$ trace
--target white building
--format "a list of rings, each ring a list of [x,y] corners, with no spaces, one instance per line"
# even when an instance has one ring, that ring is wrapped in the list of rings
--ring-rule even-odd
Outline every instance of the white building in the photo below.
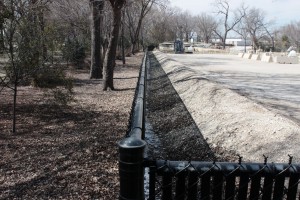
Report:
[[[240,38],[227,38],[225,43],[226,45],[239,46],[245,46],[245,42],[244,39]],[[212,39],[212,43],[221,43],[221,40],[219,39]],[[246,46],[251,46],[252,43],[251,40],[247,39],[246,42]]]

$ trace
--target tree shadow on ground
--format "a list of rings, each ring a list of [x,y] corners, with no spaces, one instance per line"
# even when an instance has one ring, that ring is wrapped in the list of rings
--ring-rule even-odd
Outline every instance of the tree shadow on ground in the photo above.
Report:
[[[128,118],[127,114],[114,111],[109,111],[101,112],[61,106],[44,104],[36,105],[21,105],[18,109],[20,122],[18,134],[6,137],[5,133],[0,133],[5,137],[0,137],[0,150],[14,156],[12,157],[6,157],[2,153],[0,164],[1,171],[0,180],[0,197],[4,199],[9,198],[45,198],[43,197],[57,198],[62,197],[67,198],[74,198],[80,189],[81,196],[84,192],[90,199],[102,197],[95,188],[104,187],[110,188],[109,183],[109,178],[112,173],[117,173],[117,169],[113,172],[109,172],[111,168],[116,168],[116,166],[105,166],[106,160],[111,159],[117,160],[118,154],[116,149],[112,149],[107,154],[107,146],[115,146],[115,142],[125,134],[124,125],[118,123],[118,120],[111,121],[112,116],[117,119]],[[98,181],[102,177],[105,183]],[[114,131],[110,131],[112,126]],[[75,188],[74,184],[79,184]]]
[[[205,160],[207,161],[216,159],[215,158],[214,152],[211,150],[194,121],[168,77],[168,74],[165,73],[160,64],[153,54],[150,55],[151,67],[149,71],[151,79],[148,79],[147,106],[147,117],[148,121],[153,127],[153,131],[157,134],[161,141],[163,148],[161,155],[156,155],[157,153],[150,152],[151,155],[161,157],[164,159],[177,160]],[[181,72],[181,69],[177,70]]]

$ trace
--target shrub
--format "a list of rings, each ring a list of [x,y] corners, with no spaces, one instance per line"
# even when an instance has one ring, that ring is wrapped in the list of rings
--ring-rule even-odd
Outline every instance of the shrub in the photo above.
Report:
[[[65,44],[62,51],[64,59],[73,63],[77,66],[77,67],[82,68],[86,55],[84,44],[82,44],[76,40],[68,40]]]
[[[70,78],[66,77],[66,73],[60,68],[49,68],[51,69],[41,71],[34,77],[33,81],[33,85],[36,87],[42,88],[46,90],[45,94],[48,100],[49,99],[50,103],[61,105],[66,105],[70,102],[74,100],[73,93],[73,80]]]

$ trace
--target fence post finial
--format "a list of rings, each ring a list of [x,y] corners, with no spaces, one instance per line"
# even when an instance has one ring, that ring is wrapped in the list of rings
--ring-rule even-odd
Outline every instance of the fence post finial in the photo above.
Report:
[[[238,163],[240,164],[238,165],[241,165],[243,157],[239,155],[238,154],[239,159]]]
[[[292,164],[293,156],[292,156],[289,154],[288,153],[289,159],[289,165],[291,165]]]
[[[126,138],[119,142],[119,164],[120,186],[120,193],[119,200],[140,200],[144,199],[144,169],[143,165],[144,155],[144,151],[146,144],[146,142],[136,137],[130,137]],[[136,131],[141,131],[140,129],[136,129]]]
[[[263,154],[264,159],[264,163],[266,166],[268,158],[268,157]]]

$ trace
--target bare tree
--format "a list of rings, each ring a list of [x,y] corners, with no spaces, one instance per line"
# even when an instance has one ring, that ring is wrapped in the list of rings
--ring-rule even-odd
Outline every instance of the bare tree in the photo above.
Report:
[[[62,99],[62,95],[67,94],[62,90],[58,89],[57,86],[65,86],[70,88],[66,89],[71,93],[71,83],[67,86],[61,82],[66,81],[65,77],[61,71],[61,66],[50,64],[46,58],[45,60],[44,48],[48,48],[47,38],[52,38],[50,29],[50,24],[44,22],[44,13],[46,9],[48,11],[49,1],[45,0],[25,0],[21,1],[5,0],[4,4],[9,14],[4,18],[3,28],[4,48],[4,53],[8,60],[4,65],[5,75],[0,77],[0,93],[4,87],[12,90],[13,95],[12,104],[12,119],[13,123],[12,128],[12,132],[15,133],[16,129],[17,112],[18,108],[17,103],[19,90],[19,86],[31,84],[38,87],[45,87],[49,86],[54,90],[50,90],[54,93],[60,94],[60,99]]]
[[[213,17],[209,15],[205,14],[207,13],[202,13],[202,14],[196,17],[196,23],[198,30],[199,34],[204,41],[206,43],[210,42],[209,41],[212,37],[214,33],[214,30],[216,30],[217,24],[217,23]]]
[[[180,39],[182,39],[186,42],[190,41],[189,40],[189,37],[194,28],[195,24],[192,15],[187,11],[183,12],[180,12],[175,19],[176,19],[177,28],[179,31],[179,35]]]
[[[66,60],[74,63],[80,67],[84,64],[85,52],[88,49],[90,49],[90,42],[91,38],[90,29],[90,13],[89,0],[50,0],[52,1],[49,7],[50,12],[46,17],[48,21],[50,21],[58,32],[59,32],[58,36],[61,41],[59,41],[62,45],[62,49],[63,55]]]
[[[42,19],[38,19],[39,15],[37,14],[42,10],[38,9],[42,4],[36,5],[41,2],[35,1],[14,1],[10,0],[3,2],[6,8],[6,12],[11,13],[4,19],[4,24],[3,35],[5,44],[4,49],[9,58],[6,68],[6,77],[2,78],[0,86],[10,88],[13,92],[13,121],[12,132],[16,133],[16,117],[17,103],[18,89],[19,85],[25,82],[29,77],[33,78],[41,66],[41,60],[39,50],[44,48],[42,40],[43,34],[39,21]]]
[[[271,45],[270,50],[270,51],[274,51],[275,49],[275,36],[277,32],[277,30],[276,29],[272,29],[270,28],[270,24],[265,24],[264,27],[266,34],[271,42],[272,47]]]
[[[148,29],[146,32],[148,40],[157,45],[158,44],[165,41],[174,41],[176,38],[176,32],[177,26],[175,21],[179,11],[176,9],[168,7],[164,8],[159,7],[155,7],[151,13],[149,15],[149,19],[147,19],[149,26],[148,24]]]
[[[247,28],[246,24],[242,21],[237,27],[235,27],[234,31],[239,34],[244,41],[244,52],[246,52],[247,40],[248,39],[250,35]]]
[[[138,49],[137,47],[139,42],[142,25],[144,19],[151,9],[152,9],[153,5],[164,5],[165,0],[136,0],[134,1],[132,0],[127,2],[126,11],[127,27],[129,31],[131,43],[132,43],[132,47],[131,51],[133,55]]]
[[[248,32],[250,35],[253,45],[254,50],[257,50],[255,49],[259,48],[259,40],[266,35],[266,27],[268,26],[266,22],[265,21],[265,14],[263,10],[256,8],[251,8],[246,14],[245,18],[245,22],[246,28]]]
[[[104,62],[104,81],[103,90],[107,90],[109,89],[114,90],[113,78],[115,65],[116,53],[118,42],[120,24],[121,24],[122,13],[122,9],[126,1],[127,0],[109,0],[111,7],[113,11],[113,23],[111,33],[111,35],[108,47],[105,57]]]
[[[229,0],[216,0],[215,3],[216,9],[217,7],[217,14],[221,16],[222,17],[221,19],[220,26],[223,28],[219,29],[218,28],[213,32],[220,38],[222,43],[223,49],[225,49],[226,41],[228,33],[233,30],[236,25],[240,22],[245,15],[240,9],[238,9],[233,12],[230,8]]]
[[[91,14],[91,63],[90,78],[92,79],[96,79],[103,78],[103,34],[102,36],[103,20],[104,0],[90,0]]]
[[[284,26],[280,29],[280,32],[288,37],[291,44],[297,48],[299,51],[300,45],[300,21],[296,22],[292,22]]]
[[[247,26],[246,20],[246,16],[247,10],[249,8],[244,7],[241,7],[241,12],[245,13],[245,16],[233,29],[237,34],[241,36],[241,37],[244,41],[244,52],[246,52],[247,41],[250,36]]]

